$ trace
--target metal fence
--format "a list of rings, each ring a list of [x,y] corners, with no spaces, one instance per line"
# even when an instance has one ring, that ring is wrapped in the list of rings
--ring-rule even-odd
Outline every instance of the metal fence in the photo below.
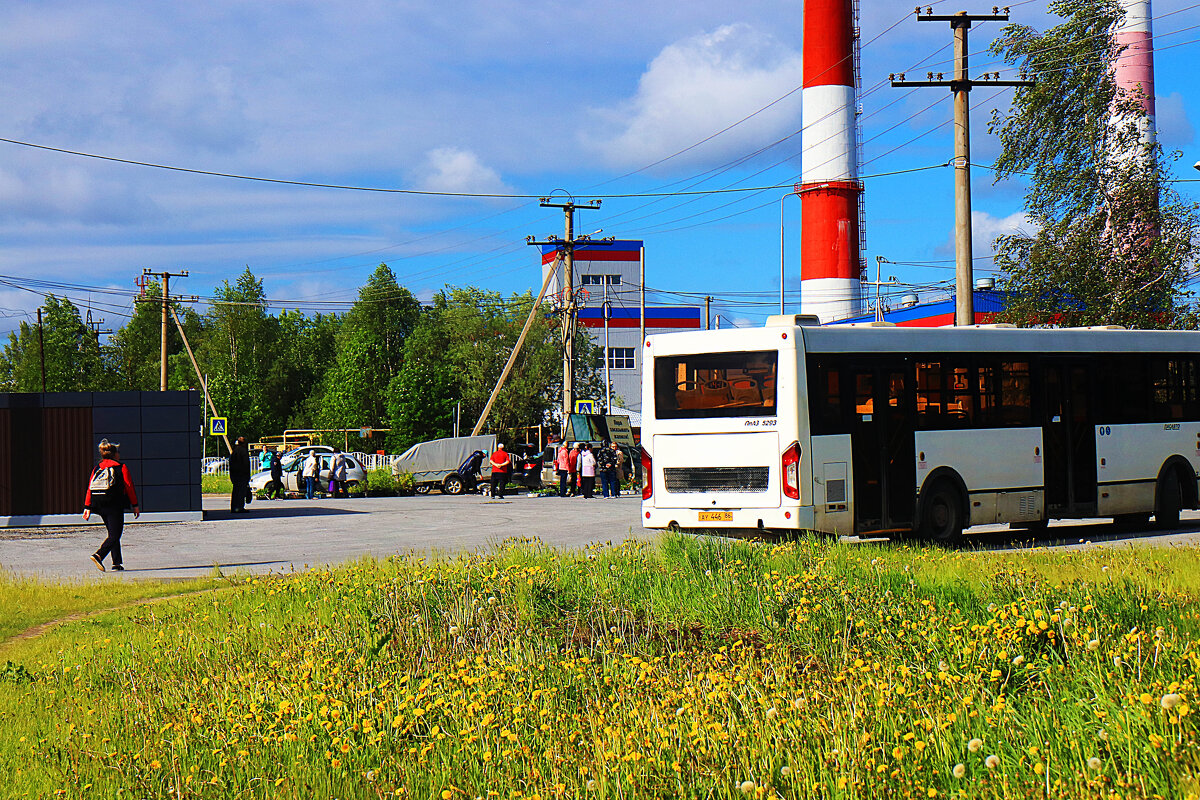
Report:
[[[370,454],[355,452],[347,453],[361,463],[364,468],[369,471],[375,469],[390,468],[392,461],[396,456],[392,455],[382,455],[375,453]],[[201,469],[202,474],[215,475],[227,475],[229,471],[228,459],[224,457],[207,457],[202,459]],[[257,464],[252,464],[252,471],[257,471]]]

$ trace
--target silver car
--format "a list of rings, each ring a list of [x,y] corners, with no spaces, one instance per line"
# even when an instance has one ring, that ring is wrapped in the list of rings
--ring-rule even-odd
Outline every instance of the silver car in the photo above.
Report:
[[[307,457],[306,453],[304,459],[294,459],[282,467],[282,482],[285,491],[304,493],[306,484],[300,474],[300,470]],[[343,454],[346,467],[346,482],[348,488],[366,481],[366,470],[354,456]],[[329,484],[332,453],[319,452],[320,468],[316,489],[327,493]],[[272,481],[270,470],[259,472],[252,476],[250,486],[253,491],[267,490]]]

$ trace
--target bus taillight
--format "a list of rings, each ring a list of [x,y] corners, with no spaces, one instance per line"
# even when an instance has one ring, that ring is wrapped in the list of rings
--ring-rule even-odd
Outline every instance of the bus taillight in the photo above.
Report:
[[[642,497],[644,501],[651,498],[653,492],[652,483],[652,461],[651,457],[643,447],[640,448],[641,456],[641,463],[643,475]]]
[[[801,449],[798,442],[794,442],[791,446],[786,449],[782,455],[781,461],[782,469],[782,485],[785,496],[792,499],[799,499],[799,464],[801,456]]]

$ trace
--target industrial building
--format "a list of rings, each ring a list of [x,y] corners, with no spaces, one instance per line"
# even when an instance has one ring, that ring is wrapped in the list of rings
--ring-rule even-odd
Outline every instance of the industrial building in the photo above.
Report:
[[[605,350],[613,406],[640,415],[642,367],[641,309],[644,244],[641,240],[617,240],[612,242],[577,245],[574,250],[574,279],[579,325],[587,330],[593,343]],[[699,329],[703,326],[700,306],[655,305],[645,307],[645,331],[647,335]],[[546,291],[556,305],[562,306],[565,299],[563,269],[561,262]],[[556,260],[555,245],[542,245],[543,281]],[[605,397],[579,399],[596,401],[603,408]]]

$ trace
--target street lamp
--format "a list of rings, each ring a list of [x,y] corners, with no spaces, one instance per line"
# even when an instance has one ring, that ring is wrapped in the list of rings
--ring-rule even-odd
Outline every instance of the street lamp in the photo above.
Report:
[[[790,192],[782,196],[780,200],[780,314],[785,314],[785,254],[784,243],[785,239],[784,216],[784,206],[783,202],[788,196],[799,195],[799,187],[797,186]]]

